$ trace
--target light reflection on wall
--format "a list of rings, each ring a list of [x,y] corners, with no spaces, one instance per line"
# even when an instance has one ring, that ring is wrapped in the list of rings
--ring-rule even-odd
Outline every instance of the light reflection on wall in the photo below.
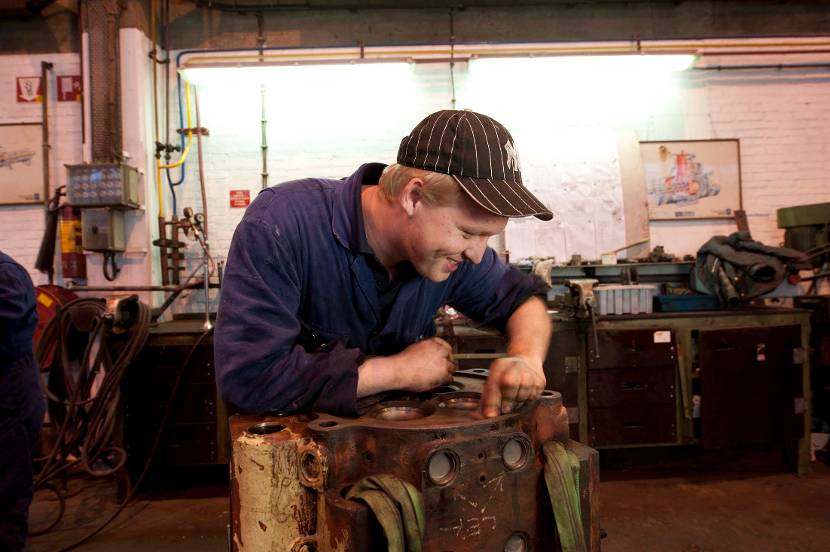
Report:
[[[216,153],[258,158],[260,154],[261,130],[261,87],[265,86],[265,112],[269,160],[276,178],[272,184],[300,176],[344,176],[362,162],[393,159],[399,141],[409,130],[414,116],[406,107],[414,105],[413,67],[406,62],[387,63],[323,64],[287,66],[188,69],[185,77],[198,86],[203,116],[215,142],[225,142],[224,149],[216,149]],[[386,144],[387,157],[378,159],[376,144]],[[260,164],[255,161],[246,167],[256,173]]]
[[[588,259],[600,258],[601,253],[618,248],[626,242],[620,173],[615,129],[630,128],[637,130],[648,128],[651,119],[677,109],[680,95],[675,84],[675,73],[689,67],[693,56],[637,56],[485,58],[471,60],[466,85],[459,95],[461,106],[494,116],[509,128],[521,153],[525,183],[555,212],[555,221],[548,223],[527,219],[511,221],[506,230],[506,243],[513,260],[530,256],[555,256],[560,262],[577,253]]]

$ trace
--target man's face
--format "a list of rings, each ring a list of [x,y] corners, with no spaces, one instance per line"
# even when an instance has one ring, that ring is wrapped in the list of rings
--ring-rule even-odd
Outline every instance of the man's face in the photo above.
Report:
[[[507,218],[490,213],[465,197],[461,205],[449,207],[430,206],[420,202],[415,209],[407,227],[405,244],[407,258],[421,276],[436,282],[444,281],[464,262],[479,263],[483,257],[488,238],[503,231],[507,223]]]

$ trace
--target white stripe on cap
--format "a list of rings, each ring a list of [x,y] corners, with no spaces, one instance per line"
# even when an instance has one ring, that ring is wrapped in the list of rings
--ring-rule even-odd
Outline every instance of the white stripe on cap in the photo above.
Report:
[[[530,205],[513,187],[511,184],[511,182],[505,179],[504,181],[509,189],[514,193],[519,200],[532,210],[538,210],[537,206]],[[519,189],[522,191],[525,191],[523,190]]]
[[[422,125],[418,135],[418,140],[417,138],[416,145],[415,158],[413,158],[413,166],[415,163],[415,159],[417,158],[417,154],[420,141],[420,138],[424,128],[427,125]]]
[[[462,116],[461,120],[459,122],[459,127],[461,122],[462,121],[466,121],[469,127],[473,138],[475,154],[476,162],[476,178],[480,174],[479,167],[479,162],[477,146],[477,142],[475,136],[474,131],[470,122],[465,119],[467,112],[465,112]]]
[[[476,186],[476,189],[482,198],[491,206],[492,210],[498,213],[499,211],[498,207],[482,192],[475,181],[471,179],[468,183],[472,182],[471,183]],[[476,199],[475,195],[471,191],[467,189],[464,183],[456,176],[452,175],[459,185],[466,190],[470,197],[474,199],[483,207],[489,211],[490,209],[485,206],[480,200]]]
[[[493,182],[492,180],[488,179],[487,180],[493,188],[508,204],[516,213],[521,214],[521,211],[514,206],[501,192],[498,188]]]
[[[439,153],[436,159],[434,170],[437,171],[438,164],[441,157],[440,153],[441,149],[441,145],[443,142],[443,137],[445,132],[452,117],[452,112],[450,114],[442,132],[439,141]],[[449,169],[449,165],[452,161],[452,151],[451,149],[448,165],[448,171]],[[453,144],[454,146],[454,139]]]
[[[452,144],[451,146],[450,155],[450,159],[448,167],[448,172],[452,173],[451,172],[452,160],[453,160],[452,153],[453,155],[455,141],[458,135],[458,124],[456,124],[456,126]],[[463,174],[463,165],[462,168],[462,173],[460,174]]]
[[[426,165],[427,159],[429,153],[430,145],[434,129],[444,112],[439,112],[437,117],[433,120],[433,124],[430,132],[427,144],[425,150],[425,156],[423,162],[424,167]],[[439,151],[437,154],[438,157],[440,157],[440,142],[439,144]],[[413,162],[414,164],[417,160],[417,151],[416,153],[416,158]]]
[[[472,111],[472,115],[476,117],[484,133],[486,141],[488,152],[490,172],[490,178],[494,177],[493,176],[492,161],[492,153],[489,142],[487,131],[484,126],[479,117]]]
[[[408,150],[410,143],[411,145],[412,133],[410,133],[410,134],[407,138],[407,142],[406,147],[403,158],[406,159],[408,155]]]
[[[496,139],[497,147],[499,147],[501,143],[500,137],[499,135],[498,128],[495,123],[493,119],[490,119],[490,121],[496,134]],[[504,164],[504,156],[499,151],[499,157],[501,161],[502,170],[502,174],[503,178],[506,178],[506,172]]]

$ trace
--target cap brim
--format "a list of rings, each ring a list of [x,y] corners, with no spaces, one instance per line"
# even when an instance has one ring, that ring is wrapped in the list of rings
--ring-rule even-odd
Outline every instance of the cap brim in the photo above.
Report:
[[[553,219],[553,213],[548,209],[529,191],[521,184],[505,180],[483,179],[464,176],[451,175],[471,199],[487,211],[499,215],[509,217],[519,217],[534,216],[540,220],[547,221]]]

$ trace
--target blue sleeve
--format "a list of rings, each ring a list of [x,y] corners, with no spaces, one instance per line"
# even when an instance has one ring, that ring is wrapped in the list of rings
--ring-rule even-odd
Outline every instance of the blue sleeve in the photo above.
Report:
[[[32,339],[37,321],[33,286],[30,278],[23,268],[12,262],[0,262],[0,356],[15,357],[25,353],[32,354]]]
[[[492,249],[488,247],[480,263],[476,265],[466,262],[454,276],[447,302],[450,306],[483,325],[492,326],[504,332],[509,318],[515,310],[531,296],[539,295],[544,296],[547,287],[540,278],[526,274],[505,264]]]
[[[344,415],[356,415],[357,367],[363,356],[359,349],[347,349],[339,342],[331,345],[325,352],[309,352],[297,343],[301,326],[297,314],[302,294],[302,268],[291,248],[290,241],[274,224],[247,215],[234,232],[221,294],[214,340],[218,384],[223,398],[244,412],[259,413],[270,411],[321,411]]]

